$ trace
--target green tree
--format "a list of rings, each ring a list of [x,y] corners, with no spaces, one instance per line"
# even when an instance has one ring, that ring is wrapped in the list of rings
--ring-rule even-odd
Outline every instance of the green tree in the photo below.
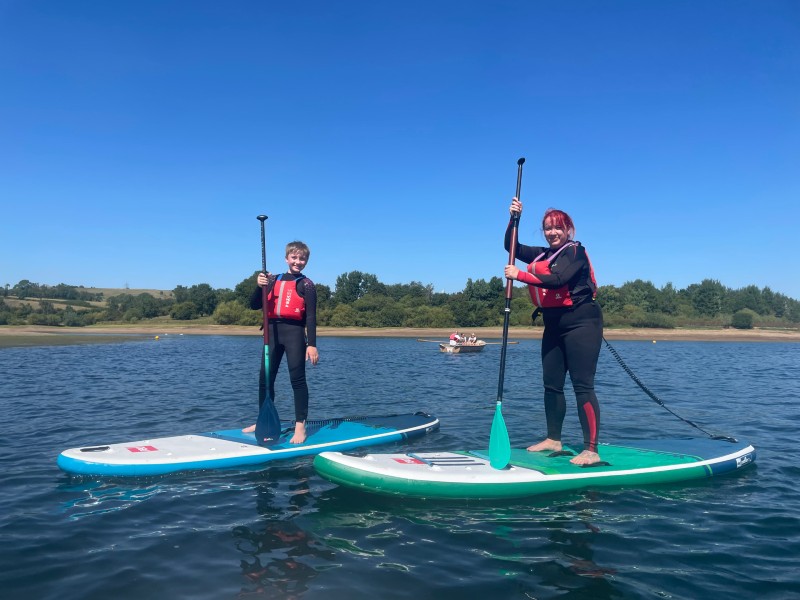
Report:
[[[52,302],[45,300],[41,300],[39,306],[39,310],[42,314],[47,315],[51,315],[56,313],[55,307]]]
[[[769,314],[771,308],[764,302],[764,298],[760,289],[756,285],[752,285],[739,289],[730,291],[726,294],[724,304],[725,312],[734,313],[746,308],[757,314]]]
[[[184,286],[178,284],[173,290],[173,298],[176,303],[182,303],[186,302],[190,300],[190,290]]]
[[[213,289],[209,284],[203,283],[194,285],[189,290],[189,296],[188,300],[196,306],[199,316],[212,315],[217,305],[217,295]]]
[[[134,297],[133,305],[139,312],[142,318],[153,318],[159,316],[161,313],[161,307],[158,300],[148,293],[142,293]]]
[[[624,304],[622,295],[619,289],[612,285],[606,285],[602,286],[599,286],[597,292],[597,300],[601,307],[604,313],[611,314],[622,312]]]
[[[232,325],[237,323],[239,318],[245,310],[243,306],[239,303],[234,301],[222,302],[218,304],[214,312],[213,317],[214,322],[221,325]]]
[[[323,310],[331,306],[332,302],[332,293],[330,287],[326,285],[322,284],[315,284],[316,291],[317,297],[317,306],[318,310]]]
[[[732,317],[731,326],[737,329],[752,329],[757,313],[750,309],[744,308],[734,313]]]
[[[330,319],[330,325],[333,327],[352,327],[357,325],[358,313],[352,306],[345,304],[338,304],[332,311]]]
[[[449,307],[454,317],[456,326],[466,328],[486,326],[492,322],[492,315],[490,310],[484,303],[474,300],[466,299],[463,294],[458,294],[449,305]]]
[[[496,302],[498,298],[504,298],[504,286],[500,277],[494,277],[488,282],[482,279],[474,281],[471,278],[467,280],[463,293],[465,299],[488,303],[492,303]]]
[[[260,271],[258,271],[236,285],[233,292],[236,300],[245,307],[249,308],[251,295],[252,295],[257,287],[257,276]]]
[[[198,311],[196,305],[192,302],[188,301],[175,304],[170,310],[170,316],[176,320],[191,320],[196,319],[198,315]]]
[[[509,319],[509,324],[513,326],[522,326],[527,327],[533,325],[532,316],[534,309],[533,305],[529,297],[513,297],[511,303],[511,311]],[[496,321],[487,325],[497,325],[502,324],[504,317],[504,304],[503,309],[497,313]],[[542,324],[541,314],[538,318],[538,325]]]
[[[409,284],[394,284],[385,286],[385,295],[400,303],[403,307],[408,308],[432,304],[433,289],[433,285],[426,286],[419,282],[413,281]]]
[[[451,327],[455,326],[455,320],[452,313],[447,307],[439,306],[425,306],[423,305],[407,311],[403,324],[406,327],[433,328],[438,328]]]
[[[71,305],[67,305],[64,311],[63,316],[63,325],[71,327],[82,326],[83,323],[78,313],[74,309]]]
[[[624,305],[631,305],[636,307],[645,312],[651,312],[657,307],[659,292],[651,282],[638,279],[632,282],[627,282],[620,288],[620,292]]]
[[[30,297],[34,297],[36,292],[38,291],[38,285],[34,284],[28,280],[22,280],[16,284],[12,290],[18,299],[24,299]]]
[[[334,304],[351,304],[366,294],[371,291],[379,291],[378,289],[381,285],[376,276],[358,271],[344,273],[337,278],[333,298]]]
[[[689,292],[693,308],[699,315],[711,317],[715,317],[721,313],[723,299],[727,289],[718,281],[709,279],[705,279],[699,285],[693,284],[686,290]]]
[[[655,311],[662,312],[669,315],[676,315],[680,310],[680,300],[678,292],[674,287],[672,283],[668,282],[661,289],[657,291],[653,308]]]

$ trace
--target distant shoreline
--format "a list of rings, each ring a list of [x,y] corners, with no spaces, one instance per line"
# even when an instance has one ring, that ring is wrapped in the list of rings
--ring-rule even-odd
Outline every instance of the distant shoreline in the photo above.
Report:
[[[108,342],[132,339],[153,338],[166,335],[261,335],[258,327],[187,324],[176,325],[108,325],[70,328],[64,327],[30,326],[0,326],[0,347],[54,345]],[[763,342],[800,342],[800,330],[766,329],[739,330],[730,328],[720,329],[649,329],[629,328],[611,329],[607,328],[604,333],[607,340],[654,341]],[[453,329],[439,328],[369,328],[349,327],[345,328],[319,327],[318,337],[415,338],[446,341]],[[509,340],[541,339],[542,329],[533,327],[512,327],[509,331]],[[474,333],[481,339],[502,339],[502,327],[465,328],[462,332]]]

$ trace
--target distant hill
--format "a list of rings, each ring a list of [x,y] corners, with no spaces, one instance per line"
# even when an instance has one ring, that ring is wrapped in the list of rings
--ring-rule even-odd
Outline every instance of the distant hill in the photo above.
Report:
[[[124,294],[135,295],[146,293],[156,298],[165,299],[170,299],[174,296],[172,290],[145,289],[129,288],[105,288],[81,287],[80,290],[90,293],[102,293],[105,299],[115,296]]]
[[[93,294],[102,293],[104,300],[101,302],[89,302],[59,299],[48,299],[46,300],[58,309],[62,309],[68,306],[74,306],[79,312],[83,306],[84,310],[88,307],[92,306],[101,308],[105,306],[107,300],[112,297],[124,294],[135,296],[146,293],[158,299],[173,299],[173,290],[142,289],[126,288],[100,288],[84,287],[80,286],[78,290]],[[14,297],[8,297],[3,299],[10,307],[17,307],[23,304],[27,304],[32,306],[37,311],[40,307],[40,301],[38,298],[30,297],[20,300]]]

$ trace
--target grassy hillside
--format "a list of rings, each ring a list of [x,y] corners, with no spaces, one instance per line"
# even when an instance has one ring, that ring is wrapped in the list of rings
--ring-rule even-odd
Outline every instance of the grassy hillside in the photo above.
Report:
[[[57,309],[63,309],[69,305],[73,306],[75,310],[80,311],[82,307],[89,306],[101,308],[105,306],[105,302],[108,298],[124,294],[128,294],[134,296],[145,293],[149,294],[155,298],[160,299],[171,299],[173,296],[172,290],[113,288],[99,288],[83,287],[79,290],[94,294],[102,293],[105,300],[103,302],[90,302],[74,301],[58,299],[46,299]],[[4,298],[5,303],[11,307],[16,307],[22,304],[28,304],[35,310],[40,309],[40,300],[37,298],[27,298],[20,300],[15,297],[11,296]]]
[[[114,296],[123,294],[136,295],[146,293],[151,295],[156,298],[163,299],[170,299],[173,295],[172,290],[145,289],[127,288],[101,288],[85,287],[80,290],[90,293],[102,293],[106,299]]]

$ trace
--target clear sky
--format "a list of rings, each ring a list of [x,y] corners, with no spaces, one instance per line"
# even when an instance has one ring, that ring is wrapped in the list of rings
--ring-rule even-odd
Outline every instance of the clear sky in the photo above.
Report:
[[[0,0],[0,286],[27,279],[40,284],[169,289],[203,283],[230,289],[261,266],[259,214],[267,214],[267,267],[282,270],[284,243],[300,238],[313,249],[307,275],[333,288],[338,275],[355,270],[376,275],[382,283],[431,283],[437,291],[457,292],[472,280],[501,276],[508,257],[501,244],[516,183],[517,159],[525,156],[521,242],[541,244],[540,215],[550,206],[569,211],[592,258],[599,284],[621,285],[636,278],[682,288],[711,277],[734,289],[753,284],[800,299],[797,236],[800,223],[800,3],[795,0],[357,0],[292,2],[267,0]]]

